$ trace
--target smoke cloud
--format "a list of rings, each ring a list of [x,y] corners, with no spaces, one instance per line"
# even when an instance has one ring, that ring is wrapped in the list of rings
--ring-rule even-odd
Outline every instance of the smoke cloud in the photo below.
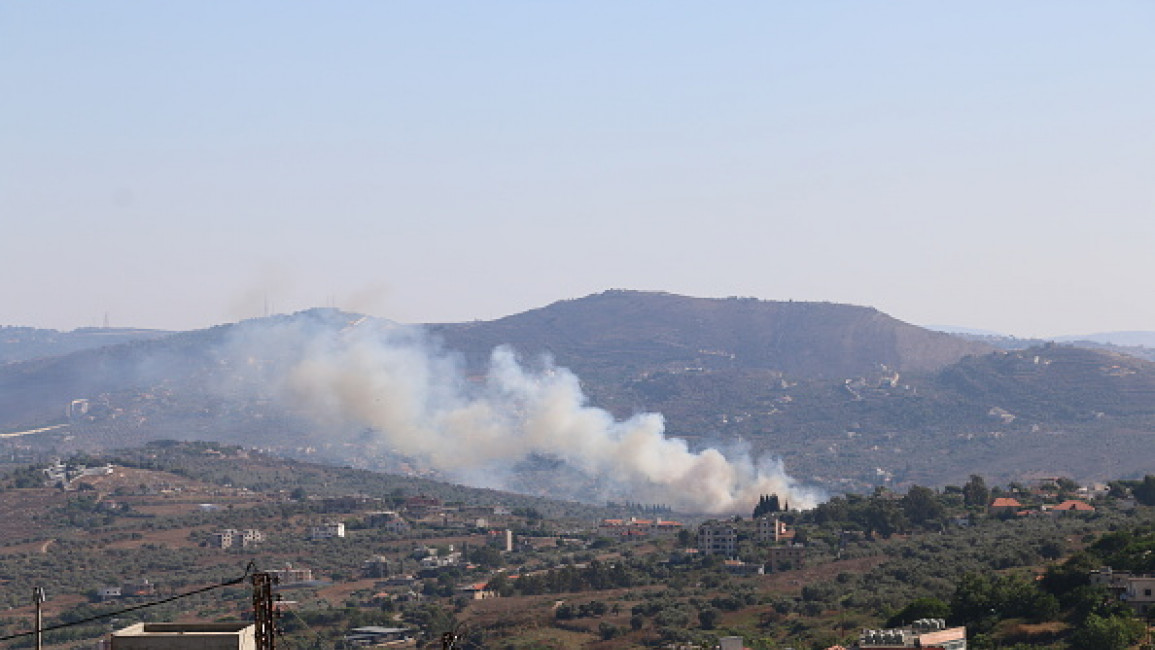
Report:
[[[306,331],[298,328],[260,335],[263,345],[296,351],[286,366],[279,369],[281,391],[320,422],[335,427],[368,428],[372,433],[358,437],[366,453],[394,453],[410,457],[460,482],[502,488],[515,465],[535,457],[559,459],[598,485],[603,495],[668,505],[679,511],[719,514],[750,513],[761,494],[776,493],[798,508],[816,504],[819,494],[802,486],[785,474],[779,461],[755,461],[744,453],[731,453],[729,458],[716,448],[692,452],[685,441],[665,436],[662,416],[646,412],[622,421],[589,404],[576,375],[541,358],[530,365],[521,362],[510,347],[495,349],[484,377],[467,378],[462,359],[438,346],[419,328],[364,320],[341,330]]]

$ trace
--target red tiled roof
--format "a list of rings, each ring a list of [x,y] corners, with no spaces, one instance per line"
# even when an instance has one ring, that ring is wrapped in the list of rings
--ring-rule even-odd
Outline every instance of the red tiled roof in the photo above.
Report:
[[[991,508],[1020,508],[1023,506],[1016,499],[1007,497],[1001,497],[994,499],[990,506]]]
[[[1086,511],[1088,512],[1095,511],[1095,508],[1085,502],[1077,500],[1068,500],[1054,507],[1053,509],[1059,511]]]

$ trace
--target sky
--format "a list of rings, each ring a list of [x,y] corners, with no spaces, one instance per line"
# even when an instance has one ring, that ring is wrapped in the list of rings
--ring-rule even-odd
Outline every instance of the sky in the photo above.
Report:
[[[411,323],[490,319],[613,288],[660,290],[695,296],[827,301],[871,306],[907,322],[986,329],[1025,337],[1155,328],[1155,3],[1041,0],[942,2],[443,2],[341,1],[321,3],[219,0],[32,2],[0,0],[0,324],[64,329],[103,325],[188,330],[278,312],[328,305]]]

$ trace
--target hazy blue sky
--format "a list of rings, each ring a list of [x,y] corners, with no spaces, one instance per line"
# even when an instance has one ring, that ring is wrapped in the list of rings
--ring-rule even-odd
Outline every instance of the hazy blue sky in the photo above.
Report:
[[[182,1],[0,2],[0,324],[68,328],[101,324],[189,329],[262,314],[329,304],[410,322],[487,319],[610,288],[658,289],[693,295],[834,301],[870,305],[909,322],[972,326],[1025,336],[1155,328],[1155,2],[1148,2],[501,2],[323,2]]]

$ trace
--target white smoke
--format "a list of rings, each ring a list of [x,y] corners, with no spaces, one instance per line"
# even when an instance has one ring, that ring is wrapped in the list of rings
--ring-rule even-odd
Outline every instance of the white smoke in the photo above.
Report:
[[[497,487],[512,466],[534,455],[561,459],[621,498],[668,505],[681,511],[717,514],[749,513],[763,494],[777,494],[793,506],[808,507],[818,501],[817,492],[803,488],[785,474],[779,462],[755,463],[746,453],[730,459],[714,448],[694,453],[682,439],[665,437],[663,417],[649,412],[618,422],[607,411],[590,406],[575,375],[542,359],[538,368],[527,369],[507,346],[494,350],[485,378],[468,381],[461,360],[439,348],[416,327],[361,325],[336,334],[294,331],[296,355],[285,369],[283,389],[323,423],[370,427],[376,437],[361,441],[371,447],[407,455],[459,480]]]

